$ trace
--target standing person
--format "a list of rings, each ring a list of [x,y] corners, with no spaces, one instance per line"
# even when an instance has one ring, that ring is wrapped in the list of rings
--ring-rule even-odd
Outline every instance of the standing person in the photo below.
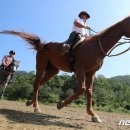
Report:
[[[90,15],[85,11],[81,11],[78,16],[79,17],[75,19],[73,25],[72,31],[71,34],[70,34],[68,39],[63,46],[63,50],[68,53],[71,48],[73,44],[74,42],[75,44],[76,39],[79,38],[80,40],[80,37],[87,37],[88,36],[86,32],[86,29],[90,29],[90,27],[86,25],[86,21],[90,18]]]

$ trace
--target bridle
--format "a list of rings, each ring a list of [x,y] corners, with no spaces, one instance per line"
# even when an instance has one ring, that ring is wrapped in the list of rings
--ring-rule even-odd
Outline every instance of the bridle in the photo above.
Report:
[[[125,50],[121,52],[116,54],[110,55],[114,49],[121,45],[128,43],[130,43],[130,40],[129,38],[122,38],[120,39],[126,40],[127,40],[127,41],[121,42],[117,42],[117,44],[111,48],[109,52],[106,54],[102,46],[99,35],[96,37],[98,37],[98,41],[100,48],[104,55],[105,56],[111,57],[116,56],[118,56],[124,53],[125,53],[130,50],[130,47],[129,47]],[[129,40],[129,41],[128,41],[128,40]]]
[[[99,35],[97,35],[99,45],[102,52],[104,56],[108,56],[105,52],[102,46]]]
[[[101,43],[100,37],[101,36],[97,35],[98,42],[101,50],[104,56],[106,56],[111,57],[120,55],[130,50],[130,47],[129,47],[125,50],[119,53],[112,55],[110,55],[114,49],[121,45],[128,43],[130,43],[130,38],[120,38],[126,41],[122,42],[117,42],[117,44],[111,48],[109,52],[106,54],[103,47]],[[90,28],[89,31],[89,35],[91,35],[91,31],[95,33],[97,33],[97,32]]]

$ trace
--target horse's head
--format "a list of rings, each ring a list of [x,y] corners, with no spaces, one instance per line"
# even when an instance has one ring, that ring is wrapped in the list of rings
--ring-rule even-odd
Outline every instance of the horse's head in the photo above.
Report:
[[[130,16],[129,16],[122,21],[123,26],[123,30],[124,36],[128,37],[129,39],[130,37],[130,26],[129,28],[130,24]]]
[[[11,70],[14,72],[16,72],[19,66],[20,61],[17,61],[15,59],[12,65]]]
[[[4,70],[9,73],[12,73],[16,72],[19,66],[20,61],[15,60]]]

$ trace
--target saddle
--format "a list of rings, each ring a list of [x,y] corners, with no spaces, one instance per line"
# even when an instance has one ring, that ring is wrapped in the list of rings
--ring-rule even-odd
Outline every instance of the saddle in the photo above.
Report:
[[[74,71],[75,58],[73,54],[73,49],[75,49],[79,44],[80,46],[80,43],[84,41],[85,37],[82,37],[80,33],[74,32],[72,32],[69,37],[68,40],[64,43],[62,49],[63,47],[62,52],[63,50],[65,54],[66,52],[68,56],[68,60],[70,65],[71,70]]]

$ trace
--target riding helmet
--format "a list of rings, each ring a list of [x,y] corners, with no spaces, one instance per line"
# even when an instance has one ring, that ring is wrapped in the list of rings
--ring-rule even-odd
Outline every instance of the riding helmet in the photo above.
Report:
[[[11,54],[15,55],[15,51],[12,50],[8,53]]]
[[[90,15],[85,11],[81,11],[78,16],[81,17],[81,15],[86,15],[88,19],[89,17],[90,19]]]

